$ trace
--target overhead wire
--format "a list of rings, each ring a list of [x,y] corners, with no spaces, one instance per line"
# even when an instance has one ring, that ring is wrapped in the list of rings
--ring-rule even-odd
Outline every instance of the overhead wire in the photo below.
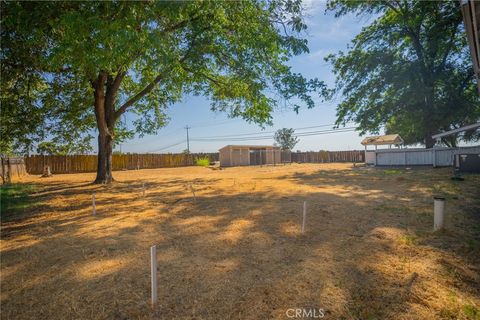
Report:
[[[211,138],[231,138],[229,137],[236,138],[234,137],[252,136],[266,134],[274,133],[277,131],[264,131],[260,132],[244,133],[240,134],[224,135],[213,136],[197,137],[198,139]],[[307,127],[293,128],[296,132],[301,130],[317,128],[328,127],[332,126],[332,131],[335,124],[325,124],[323,125],[311,126]]]
[[[191,141],[204,142],[227,141],[244,141],[267,140],[274,139],[274,135],[267,135],[265,136],[243,137],[221,138],[192,138]],[[327,134],[338,133],[351,132],[355,131],[356,127],[348,127],[344,128],[327,130],[324,130],[305,132],[294,135],[300,137],[307,136],[311,136]]]
[[[191,138],[190,141],[205,142],[210,142],[233,141],[239,142],[246,141],[251,141],[270,140],[274,138],[272,134],[277,131],[266,131],[264,132],[255,132],[239,134],[213,136],[195,137]],[[355,131],[356,127],[346,127],[342,128],[335,128],[323,130],[318,130],[296,133],[295,136],[300,137],[312,136],[336,133],[350,132]],[[165,150],[176,146],[186,142],[185,139],[149,152],[153,153]],[[333,126],[336,124],[322,124],[322,125],[294,128],[292,129],[301,131],[302,130]],[[194,126],[197,127],[204,127],[225,124],[233,121],[231,120],[227,120],[222,122],[210,125],[206,125]]]
[[[147,152],[148,153],[153,153],[157,152],[162,151],[169,148],[182,144],[186,142],[186,140],[182,140],[182,141],[177,142],[173,144],[151,151]]]

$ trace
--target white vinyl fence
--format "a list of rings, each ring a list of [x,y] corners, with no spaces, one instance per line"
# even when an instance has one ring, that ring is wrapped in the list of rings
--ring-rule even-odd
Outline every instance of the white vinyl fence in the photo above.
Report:
[[[378,166],[414,166],[421,165],[426,166],[430,165],[435,167],[448,166],[453,166],[454,155],[457,154],[467,153],[480,154],[480,146],[475,146],[473,147],[445,148],[419,149],[387,149],[368,151],[366,153],[365,159],[366,163]]]

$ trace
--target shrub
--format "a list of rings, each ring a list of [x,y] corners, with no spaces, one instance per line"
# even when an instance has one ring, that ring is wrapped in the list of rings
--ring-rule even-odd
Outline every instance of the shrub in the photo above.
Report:
[[[200,158],[196,159],[196,165],[198,166],[202,166],[204,167],[209,166],[210,162],[210,159],[207,157],[203,157],[205,158]]]

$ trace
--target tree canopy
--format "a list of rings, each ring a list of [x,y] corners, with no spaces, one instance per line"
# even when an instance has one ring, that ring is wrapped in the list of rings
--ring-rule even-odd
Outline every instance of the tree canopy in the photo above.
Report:
[[[477,121],[480,117],[480,100],[476,92],[474,76],[458,3],[453,1],[357,1],[335,0],[329,2],[327,8],[335,13],[337,17],[352,13],[358,16],[369,15],[375,17],[371,23],[362,29],[349,46],[348,51],[329,56],[326,60],[331,62],[337,78],[336,89],[342,100],[337,109],[337,126],[350,121],[356,122],[361,133],[376,133],[383,128],[389,133],[399,133],[407,144],[424,143],[430,148],[434,143],[431,135],[444,130],[448,130]],[[445,144],[454,145],[458,142],[454,139],[444,140]],[[466,135],[464,139],[479,139],[475,136]]]
[[[65,145],[74,140],[87,142],[94,128],[98,129],[99,161],[97,182],[111,182],[111,145],[121,137],[131,137],[135,131],[139,134],[154,133],[167,122],[166,108],[188,94],[206,96],[211,102],[211,110],[226,111],[231,117],[239,117],[262,125],[271,123],[271,112],[280,101],[286,101],[296,110],[303,106],[314,107],[313,93],[325,94],[325,88],[322,82],[316,79],[309,80],[291,70],[287,63],[292,56],[308,52],[307,41],[300,36],[305,29],[301,1],[295,0],[250,1],[234,2],[218,1],[88,2],[2,2],[2,73],[6,80],[2,82],[2,104],[8,112],[2,112],[2,124],[6,123],[5,132],[19,123],[15,115],[24,115],[26,121],[12,134],[5,135],[18,145],[29,145],[52,136],[63,137]],[[127,130],[119,118],[126,112],[134,115],[133,130]],[[20,104],[22,110],[13,110]]]
[[[282,150],[292,150],[299,141],[299,140],[294,134],[295,130],[292,128],[283,128],[278,130],[277,130],[274,135],[274,139],[277,144],[279,145]]]

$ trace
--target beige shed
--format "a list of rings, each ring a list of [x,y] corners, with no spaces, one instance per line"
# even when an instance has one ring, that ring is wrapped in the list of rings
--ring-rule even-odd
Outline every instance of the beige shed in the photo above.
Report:
[[[226,167],[233,166],[237,166],[260,165],[281,163],[281,151],[279,147],[271,146],[245,145],[227,145],[219,150],[219,154],[220,166]]]

